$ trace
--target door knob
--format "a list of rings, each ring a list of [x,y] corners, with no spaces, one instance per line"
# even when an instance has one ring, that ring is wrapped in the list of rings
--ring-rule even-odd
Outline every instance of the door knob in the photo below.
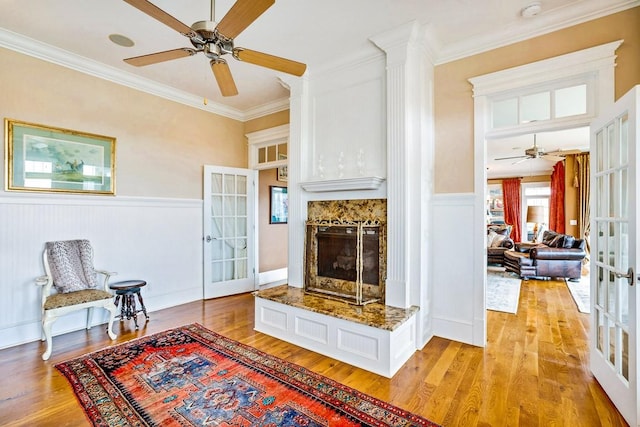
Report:
[[[614,272],[614,274],[616,278],[627,278],[628,284],[631,286],[635,285],[634,284],[634,271],[632,267],[629,267],[627,273]]]

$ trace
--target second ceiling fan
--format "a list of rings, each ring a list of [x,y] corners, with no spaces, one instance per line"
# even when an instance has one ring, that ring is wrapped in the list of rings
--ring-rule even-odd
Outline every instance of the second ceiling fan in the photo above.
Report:
[[[582,151],[578,150],[558,150],[550,152],[545,152],[543,148],[537,146],[536,135],[534,133],[534,140],[533,147],[529,148],[525,150],[525,155],[497,158],[494,160],[521,159],[514,162],[513,164],[517,164],[525,161],[531,159],[543,158],[547,160],[554,161],[560,161],[564,160],[566,155],[574,154],[578,154]]]
[[[196,22],[190,27],[170,15],[147,0],[123,0],[127,3],[189,38],[193,47],[180,48],[124,59],[129,64],[136,66],[143,66],[185,57],[191,56],[201,52],[210,59],[210,65],[218,85],[223,96],[233,96],[239,93],[228,65],[223,56],[229,54],[238,60],[298,76],[302,76],[306,69],[306,64],[268,54],[252,50],[234,46],[234,39],[273,4],[276,0],[237,0],[231,8],[219,23],[215,23],[215,1],[211,1],[211,15],[210,20]]]

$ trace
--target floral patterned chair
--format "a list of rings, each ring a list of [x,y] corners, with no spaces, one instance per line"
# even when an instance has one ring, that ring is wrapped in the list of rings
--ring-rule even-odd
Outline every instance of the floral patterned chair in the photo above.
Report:
[[[93,250],[88,240],[70,240],[64,241],[47,242],[43,254],[44,267],[46,275],[36,278],[36,284],[42,287],[41,297],[43,340],[46,340],[47,347],[42,356],[43,361],[50,357],[52,350],[52,337],[51,333],[52,325],[58,317],[80,310],[87,309],[87,330],[91,327],[93,307],[103,308],[109,311],[110,315],[107,329],[109,337],[113,340],[116,336],[112,329],[112,324],[116,315],[117,310],[113,300],[113,296],[109,291],[108,283],[110,276],[116,273],[99,270],[95,270],[93,266]],[[98,282],[97,273],[105,277],[102,281]]]

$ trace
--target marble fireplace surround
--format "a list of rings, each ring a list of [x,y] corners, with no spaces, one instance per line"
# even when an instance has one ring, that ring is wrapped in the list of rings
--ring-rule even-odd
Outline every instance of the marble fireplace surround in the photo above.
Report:
[[[365,199],[363,200],[346,200],[312,201],[308,202],[308,214],[305,250],[305,274],[304,287],[305,291],[343,300],[358,305],[362,305],[373,302],[384,304],[385,296],[386,262],[386,199]],[[364,241],[360,248],[355,247],[360,240]],[[330,238],[336,231],[342,235]],[[324,254],[320,254],[322,245],[324,245]],[[342,246],[342,252],[338,252]]]
[[[255,292],[255,329],[261,332],[389,378],[412,356],[416,348],[416,332],[418,307],[401,308],[388,306],[381,302],[358,305],[306,292],[302,288],[284,285]],[[308,220],[313,221],[371,221],[386,226],[387,199],[365,199],[357,200],[308,201]],[[386,238],[382,238],[380,245],[382,270],[386,275],[387,253]],[[383,299],[385,277],[381,275],[380,288]]]

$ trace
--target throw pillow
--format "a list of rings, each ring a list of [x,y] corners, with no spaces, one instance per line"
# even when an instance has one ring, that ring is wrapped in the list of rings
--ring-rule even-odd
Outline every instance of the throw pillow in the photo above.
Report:
[[[543,233],[542,243],[546,245],[551,247],[551,243],[553,240],[558,234],[553,231],[549,230],[548,230]]]
[[[573,236],[565,235],[564,238],[563,242],[562,247],[568,249],[573,248],[574,242],[575,244],[575,239]]]
[[[564,243],[565,237],[565,236],[561,234],[556,234],[547,245],[550,247],[557,248],[562,248]]]
[[[507,239],[507,236],[502,234],[496,234],[496,235],[492,241],[491,246],[492,247],[501,247],[503,242]]]
[[[47,242],[45,246],[47,251],[48,262],[56,291],[60,293],[65,293],[88,289],[93,289],[97,288],[97,282],[96,273],[93,267],[93,254],[92,249],[88,240],[73,240],[69,241],[63,241]]]
[[[487,235],[487,248],[492,247],[493,241],[498,234],[494,231],[489,231],[489,232]]]

